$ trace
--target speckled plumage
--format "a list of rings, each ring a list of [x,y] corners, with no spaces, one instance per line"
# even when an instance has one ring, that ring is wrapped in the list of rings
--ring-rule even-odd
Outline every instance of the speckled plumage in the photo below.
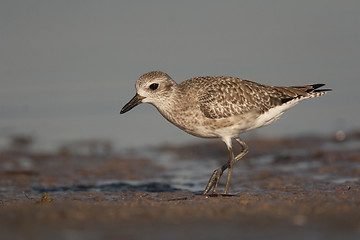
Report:
[[[188,133],[199,137],[210,138],[221,138],[226,144],[230,153],[230,161],[221,168],[215,171],[204,193],[207,193],[212,187],[215,191],[218,183],[223,171],[227,168],[229,168],[228,178],[225,191],[227,193],[229,186],[233,162],[236,162],[241,153],[235,157],[233,157],[231,140],[234,137],[247,152],[247,148],[246,144],[236,137],[241,133],[256,128],[267,125],[278,119],[283,112],[295,105],[300,101],[308,98],[317,97],[325,94],[329,89],[316,90],[325,84],[318,84],[302,86],[286,87],[276,87],[263,85],[250,81],[232,77],[222,76],[215,76],[197,77],[189,79],[179,84],[172,80],[170,76],[165,73],[157,71],[153,71],[145,74],[140,77],[136,83],[137,95],[127,104],[123,108],[120,113],[125,113],[138,104],[144,102],[153,104],[166,119]]]

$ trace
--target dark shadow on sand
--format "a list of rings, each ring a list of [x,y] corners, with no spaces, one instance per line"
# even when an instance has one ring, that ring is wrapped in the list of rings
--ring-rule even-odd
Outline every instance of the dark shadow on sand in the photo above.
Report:
[[[33,189],[38,192],[62,192],[71,191],[75,192],[82,191],[91,191],[96,190],[104,192],[109,191],[109,192],[118,191],[132,191],[155,192],[175,192],[181,190],[172,186],[168,184],[153,182],[136,184],[132,184],[120,182],[116,183],[97,185],[84,185],[64,186],[60,186],[44,188],[40,187],[34,187]]]

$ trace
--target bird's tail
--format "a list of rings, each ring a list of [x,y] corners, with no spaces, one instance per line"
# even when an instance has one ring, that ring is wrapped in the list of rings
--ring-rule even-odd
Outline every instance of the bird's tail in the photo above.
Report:
[[[281,103],[285,103],[289,102],[293,100],[302,100],[304,99],[317,97],[321,96],[325,94],[329,91],[331,91],[331,89],[319,89],[325,85],[326,84],[312,84],[310,85],[301,86],[281,87],[274,87],[280,94],[281,95],[277,98],[281,99]]]
[[[317,97],[321,96],[325,94],[329,91],[332,91],[332,89],[319,89],[324,86],[326,85],[324,84],[310,84],[312,85],[300,86],[293,86],[289,88],[295,89],[304,93],[306,93],[305,96],[310,98]],[[298,94],[301,95],[303,94]]]

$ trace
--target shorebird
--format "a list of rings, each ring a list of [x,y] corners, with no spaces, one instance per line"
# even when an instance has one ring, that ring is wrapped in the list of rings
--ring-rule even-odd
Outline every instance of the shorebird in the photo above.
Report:
[[[141,76],[136,82],[136,95],[120,110],[121,115],[141,103],[149,103],[155,106],[166,119],[189,134],[204,138],[219,138],[226,144],[229,154],[229,160],[213,172],[203,194],[216,191],[223,172],[228,169],[224,193],[228,194],[234,164],[248,153],[248,146],[238,137],[240,133],[268,125],[277,120],[284,112],[304,99],[322,96],[332,89],[318,89],[326,84],[315,84],[300,86],[281,87],[269,86],[238,78],[225,76],[209,76],[192,78],[178,84],[166,73],[158,71],[152,71]],[[232,139],[235,139],[242,148],[241,152],[235,156],[232,147]]]

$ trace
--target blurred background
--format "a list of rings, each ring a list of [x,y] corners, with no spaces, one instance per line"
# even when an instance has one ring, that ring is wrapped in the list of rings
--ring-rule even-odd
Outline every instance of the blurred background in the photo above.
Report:
[[[239,77],[270,85],[302,85],[310,83],[324,83],[334,91],[321,98],[307,100],[290,110],[276,123],[252,133],[261,136],[288,136],[312,133],[317,134],[332,134],[338,130],[349,131],[359,128],[360,108],[360,0],[311,0],[296,1],[274,0],[216,1],[212,0],[182,1],[96,0],[59,1],[37,0],[1,0],[0,8],[0,147],[8,143],[10,137],[15,145],[22,141],[34,141],[36,148],[48,150],[54,149],[65,142],[86,139],[101,139],[112,141],[116,149],[154,145],[202,141],[183,132],[170,124],[150,105],[142,104],[126,114],[119,116],[119,111],[135,94],[135,82],[141,74],[157,69],[166,72],[178,82],[192,77],[206,75],[226,75]]]

